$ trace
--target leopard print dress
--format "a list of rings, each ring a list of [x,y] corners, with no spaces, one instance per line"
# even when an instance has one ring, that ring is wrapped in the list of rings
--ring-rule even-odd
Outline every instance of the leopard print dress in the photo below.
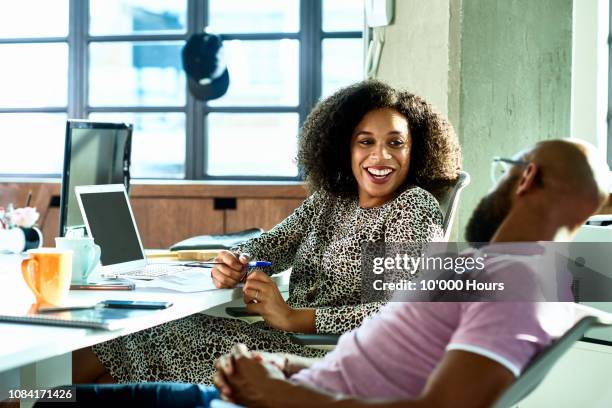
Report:
[[[309,307],[314,309],[317,333],[343,333],[359,326],[363,319],[379,310],[383,303],[361,303],[361,243],[368,242],[404,243],[409,242],[422,243],[440,240],[442,217],[437,201],[431,194],[418,187],[410,187],[394,199],[376,208],[360,208],[356,199],[337,198],[323,193],[314,193],[286,219],[268,232],[237,247],[234,251],[248,253],[255,259],[265,259],[272,262],[271,274],[291,268],[288,303],[293,308]],[[211,383],[214,372],[213,363],[215,359],[228,352],[235,343],[244,343],[251,349],[273,352],[287,352],[310,357],[320,357],[326,352],[292,343],[287,333],[269,327],[263,322],[249,324],[240,320],[196,314],[94,346],[93,351],[117,382],[168,381],[199,383]]]

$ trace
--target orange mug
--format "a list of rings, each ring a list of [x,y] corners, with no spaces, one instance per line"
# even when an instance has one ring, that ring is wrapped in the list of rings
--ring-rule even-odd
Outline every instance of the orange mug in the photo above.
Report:
[[[31,257],[23,260],[21,266],[23,278],[28,286],[35,295],[37,303],[56,305],[61,305],[62,300],[65,298],[69,291],[72,273],[72,264],[73,250],[62,250],[54,248],[39,248],[26,251]]]

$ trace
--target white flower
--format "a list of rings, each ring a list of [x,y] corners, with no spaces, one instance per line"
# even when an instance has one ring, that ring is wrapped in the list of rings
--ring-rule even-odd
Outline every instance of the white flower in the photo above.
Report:
[[[5,214],[8,221],[8,224],[17,227],[30,228],[36,223],[39,218],[40,214],[36,210],[36,208],[30,207],[23,208],[19,208]]]

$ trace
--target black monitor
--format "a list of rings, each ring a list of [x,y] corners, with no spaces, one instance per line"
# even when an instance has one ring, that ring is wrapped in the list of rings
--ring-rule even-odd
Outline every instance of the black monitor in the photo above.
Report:
[[[67,229],[85,227],[76,199],[74,187],[82,185],[117,184],[122,183],[129,190],[132,125],[124,123],[107,123],[78,120],[68,120],[66,127],[65,149],[60,208],[60,227],[59,236],[65,236]]]

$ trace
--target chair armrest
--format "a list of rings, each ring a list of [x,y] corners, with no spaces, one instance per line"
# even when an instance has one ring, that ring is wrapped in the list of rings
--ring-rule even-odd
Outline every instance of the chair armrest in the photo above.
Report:
[[[247,317],[260,316],[259,314],[247,312],[246,308],[244,307],[227,307],[225,310],[226,314],[233,317],[239,318],[243,317]]]
[[[341,335],[335,334],[291,334],[290,336],[291,342],[302,345],[336,345],[340,336]]]

